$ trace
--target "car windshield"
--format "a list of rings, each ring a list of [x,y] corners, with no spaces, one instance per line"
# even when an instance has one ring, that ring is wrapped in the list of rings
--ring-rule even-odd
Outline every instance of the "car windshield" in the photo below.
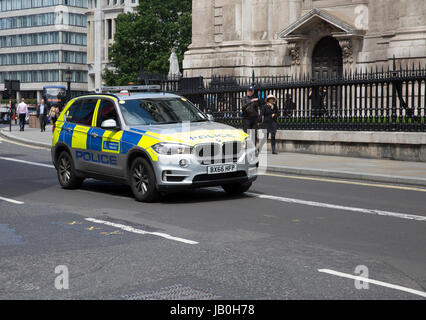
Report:
[[[186,122],[196,122],[207,121],[206,117],[193,105],[184,98],[159,98],[155,99],[126,100],[120,103],[120,108],[127,125],[131,126],[161,124],[168,124]]]

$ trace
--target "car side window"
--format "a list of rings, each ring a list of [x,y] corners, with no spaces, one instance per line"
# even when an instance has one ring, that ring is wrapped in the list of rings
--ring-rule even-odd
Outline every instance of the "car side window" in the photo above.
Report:
[[[82,101],[80,109],[79,118],[77,123],[83,125],[87,126],[91,126],[92,124],[92,120],[94,112],[96,107],[97,101],[97,99],[88,99]]]
[[[76,101],[71,105],[66,114],[66,121],[72,123],[76,123],[76,122],[80,108],[81,103],[81,99],[80,101]]]
[[[98,99],[83,99],[85,100],[80,100],[74,103],[70,108],[67,114],[67,121],[70,122],[86,126],[91,126],[93,116],[96,106]]]
[[[116,108],[114,102],[110,100],[102,100],[100,104],[98,113],[97,124],[96,126],[100,128],[102,124],[105,120],[109,120],[111,119],[116,121],[118,126],[119,124],[119,120]]]

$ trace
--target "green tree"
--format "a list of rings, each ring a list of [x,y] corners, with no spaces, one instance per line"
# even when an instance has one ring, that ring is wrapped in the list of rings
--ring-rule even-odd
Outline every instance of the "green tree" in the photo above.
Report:
[[[169,69],[169,59],[172,47],[176,47],[176,53],[181,64],[186,50],[191,42],[192,30],[192,0],[145,0],[140,2],[134,13],[121,14],[117,17],[116,26],[115,41],[109,52],[110,63],[113,68],[104,70],[103,77],[107,85],[125,85],[132,81],[137,81],[140,68],[146,72],[166,74]]]

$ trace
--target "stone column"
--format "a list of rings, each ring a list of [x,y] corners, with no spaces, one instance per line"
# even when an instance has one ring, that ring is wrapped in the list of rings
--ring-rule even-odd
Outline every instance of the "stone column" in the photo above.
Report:
[[[116,28],[116,19],[114,18],[112,18],[112,22],[111,26],[112,30],[112,41],[114,41]]]
[[[40,104],[41,103],[42,95],[42,91],[37,91],[37,103]]]
[[[242,0],[242,40],[248,40],[248,41],[253,39],[252,33],[254,20],[253,17],[253,11],[252,0]]]
[[[93,33],[94,47],[93,45],[94,53],[94,65],[95,81],[94,85],[96,90],[100,90],[102,82],[102,60],[103,56],[102,52],[104,45],[103,40],[104,34],[102,28],[103,19],[102,18],[102,11],[99,5],[95,10],[94,14],[93,23]]]
[[[192,7],[192,18],[193,22],[192,27],[192,46],[195,47],[205,44],[214,43],[214,0],[193,0]]]

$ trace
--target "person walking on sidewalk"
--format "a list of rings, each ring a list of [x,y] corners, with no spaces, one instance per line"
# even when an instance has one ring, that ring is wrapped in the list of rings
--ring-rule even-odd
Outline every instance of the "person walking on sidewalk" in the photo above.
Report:
[[[49,118],[54,126],[59,116],[60,112],[58,105],[53,105],[51,108],[49,114]]]
[[[40,124],[41,132],[45,132],[46,122],[47,124],[47,117],[46,119],[47,113],[47,107],[43,98],[37,108],[37,117],[39,118]]]
[[[20,131],[24,131],[25,127],[26,118],[29,116],[28,107],[29,106],[25,103],[25,99],[23,97],[21,100],[21,104],[20,102],[17,107],[16,112],[19,117]]]
[[[269,95],[266,99],[266,104],[262,107],[261,118],[263,118],[263,128],[267,130],[267,139],[271,138],[272,154],[278,154],[276,151],[276,134],[278,126],[277,119],[279,115],[279,111],[277,105],[276,106],[277,98],[273,95]]]

